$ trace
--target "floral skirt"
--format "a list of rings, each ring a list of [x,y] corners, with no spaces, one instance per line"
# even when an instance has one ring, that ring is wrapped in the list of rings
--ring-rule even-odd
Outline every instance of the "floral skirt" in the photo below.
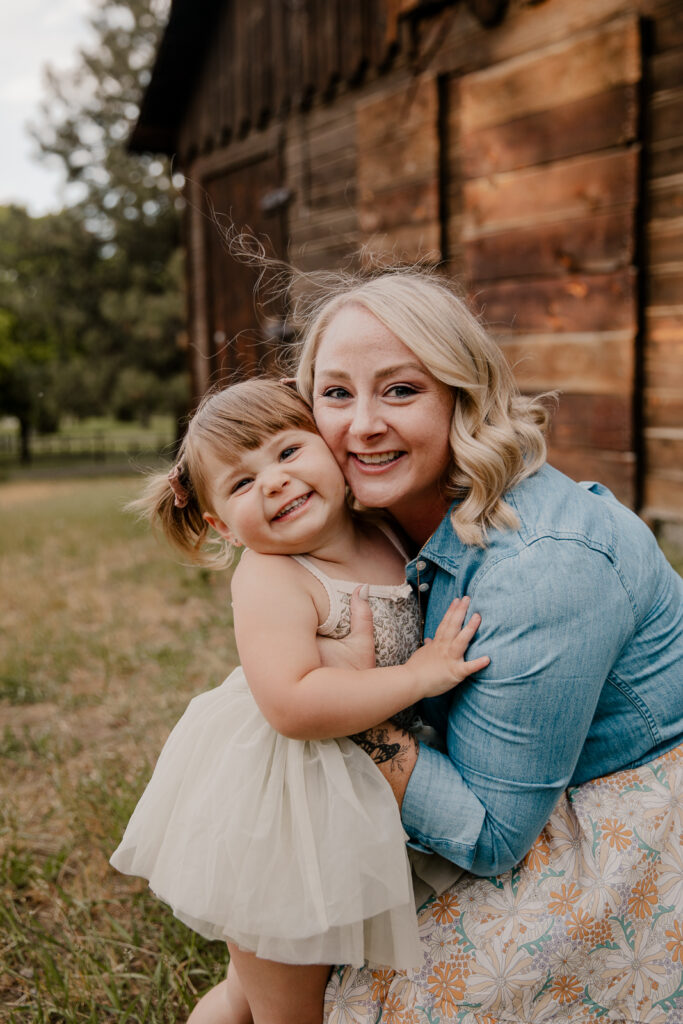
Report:
[[[430,900],[419,910],[418,921],[424,959],[420,968],[406,971],[341,967],[333,969],[326,993],[325,1024],[438,1024],[447,1020],[467,1024],[539,1024],[567,1022],[574,1024],[683,1024],[683,745],[647,764],[571,788],[564,794],[538,839],[521,864],[497,878],[479,878],[466,873],[440,896]]]

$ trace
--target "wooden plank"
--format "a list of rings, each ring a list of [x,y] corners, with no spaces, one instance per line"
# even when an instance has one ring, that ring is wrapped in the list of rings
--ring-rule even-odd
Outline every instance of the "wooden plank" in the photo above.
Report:
[[[665,310],[649,307],[646,311],[646,320],[647,336],[650,343],[656,342],[663,343],[675,343],[683,342],[683,306],[676,310]]]
[[[632,507],[635,497],[635,457],[632,453],[601,451],[583,447],[561,448],[550,445],[548,462],[576,481],[587,480],[597,480],[609,488],[620,501]]]
[[[547,220],[588,216],[609,207],[635,203],[637,196],[638,151],[635,147],[625,151],[620,150],[596,156],[574,158],[545,167],[510,172],[464,183],[466,209],[464,227],[465,240],[469,240],[485,233]]]
[[[424,225],[438,222],[439,212],[439,198],[437,181],[403,184],[374,194],[373,203],[362,203],[359,212],[359,226],[364,233],[370,233],[390,231],[403,225],[418,224]]]
[[[651,473],[646,475],[644,487],[644,507],[641,514],[645,519],[683,520],[683,479]]]
[[[638,118],[638,96],[636,85],[623,85],[595,96],[591,96],[500,125],[463,135],[461,140],[463,173],[468,179],[559,160],[627,143],[636,139]]]
[[[563,391],[559,398],[557,407],[552,417],[550,435],[552,444],[556,447],[576,445],[618,451],[630,451],[633,447],[633,411],[631,395],[591,394],[576,394]]]
[[[652,24],[652,45],[655,53],[663,53],[673,49],[683,47],[683,11],[679,4],[673,3],[670,10],[653,19]]]
[[[425,116],[416,120],[404,121],[400,128],[388,138],[376,137],[372,134],[376,121],[374,114],[371,119],[365,118],[365,110],[359,110],[357,138],[358,154],[358,183],[361,194],[371,195],[375,192],[394,185],[398,181],[402,183],[415,182],[438,178],[438,152],[436,95],[434,91],[433,103],[419,105],[425,112]]]
[[[468,278],[481,281],[512,277],[563,275],[569,273],[613,271],[631,265],[634,254],[633,208],[622,207],[583,218],[549,223],[486,235],[467,242],[464,247]]]
[[[603,275],[575,275],[547,280],[506,281],[477,288],[473,298],[488,323],[494,325],[497,332],[504,329],[516,332],[542,331],[546,333],[554,331],[567,333],[611,331],[624,328],[635,332],[636,321],[635,271],[624,270],[613,274]]]
[[[463,135],[510,121],[525,115],[549,110],[562,103],[568,103],[601,93],[615,86],[639,81],[641,76],[639,31],[637,21],[632,17],[612,22],[596,31],[528,55],[522,56],[466,76],[461,83],[461,123]]]
[[[649,149],[648,167],[650,178],[654,179],[683,173],[683,137],[654,144]]]
[[[683,401],[683,340],[668,342],[661,342],[648,340],[645,350],[645,378],[648,388],[680,389]]]
[[[654,143],[666,140],[680,139],[683,134],[683,87],[656,95],[648,107],[649,135]]]
[[[655,93],[663,90],[683,87],[683,47],[656,55],[649,63],[649,76],[652,88]]]
[[[677,429],[683,421],[683,389],[679,388],[646,388],[644,392],[643,405],[646,426]]]
[[[683,481],[683,429],[679,428],[678,430],[645,430],[646,454],[646,461],[649,472],[660,473],[675,476]]]
[[[651,181],[649,185],[649,215],[651,220],[665,219],[683,216],[683,173],[679,173],[664,178]]]
[[[440,226],[436,221],[431,224],[417,225],[403,225],[394,229],[389,233],[378,233],[362,236],[363,249],[361,256],[367,262],[377,257],[381,257],[390,263],[410,263],[418,261],[437,263],[441,261],[441,237]]]
[[[634,354],[634,341],[632,331],[604,332],[600,334],[556,334],[552,335],[500,336],[492,330],[513,370],[521,389],[528,393],[555,389],[582,394],[630,394],[633,386]]]
[[[654,268],[649,278],[649,302],[653,307],[662,306],[683,306],[683,263]]]

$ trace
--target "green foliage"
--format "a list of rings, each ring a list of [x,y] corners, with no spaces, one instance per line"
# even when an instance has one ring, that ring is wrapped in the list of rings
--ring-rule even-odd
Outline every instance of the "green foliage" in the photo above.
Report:
[[[158,0],[93,0],[93,44],[81,50],[72,70],[46,72],[46,97],[32,131],[42,156],[61,160],[67,182],[68,207],[56,214],[34,219],[18,206],[0,208],[0,414],[18,416],[27,450],[31,429],[55,429],[62,414],[81,416],[111,413],[145,419],[153,411],[184,413],[190,392],[185,377],[185,354],[179,345],[184,323],[183,270],[179,232],[180,178],[173,178],[168,160],[129,154],[126,146],[150,72],[158,36],[165,19],[166,5]],[[137,395],[141,406],[130,409]]]

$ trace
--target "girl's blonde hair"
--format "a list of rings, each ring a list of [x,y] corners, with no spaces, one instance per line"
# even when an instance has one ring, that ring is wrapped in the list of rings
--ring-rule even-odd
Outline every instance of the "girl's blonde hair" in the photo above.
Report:
[[[313,405],[316,352],[329,325],[339,311],[353,304],[366,310],[402,341],[437,379],[453,388],[454,409],[449,438],[453,461],[443,485],[445,498],[459,501],[451,516],[453,528],[463,543],[484,545],[488,528],[516,527],[519,523],[513,510],[502,496],[524,478],[534,473],[546,460],[545,432],[550,414],[538,398],[522,397],[500,348],[445,280],[428,271],[413,268],[388,271],[368,280],[343,284],[334,295],[319,300],[303,336],[297,378],[298,389],[309,404]]]
[[[207,451],[228,465],[238,459],[245,452],[257,449],[272,436],[285,430],[301,429],[317,434],[311,411],[292,386],[270,379],[250,379],[206,395],[190,420],[173,469],[174,483],[170,480],[171,473],[151,474],[143,495],[129,506],[157,526],[176,549],[196,563],[217,568],[225,567],[231,562],[232,550],[226,542],[212,533],[203,517],[206,512],[213,513],[211,480],[206,472],[205,455]],[[206,546],[209,540],[213,541],[213,549]]]

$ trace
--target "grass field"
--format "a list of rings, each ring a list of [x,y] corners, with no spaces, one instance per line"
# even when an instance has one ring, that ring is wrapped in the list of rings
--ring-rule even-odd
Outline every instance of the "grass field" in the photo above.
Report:
[[[0,1020],[10,1022],[153,1022],[184,1020],[198,995],[225,974],[226,953],[222,943],[205,943],[182,925],[148,892],[143,882],[118,875],[107,863],[170,728],[193,694],[221,681],[236,662],[226,576],[178,565],[166,547],[121,508],[140,488],[131,477],[90,480],[13,482],[0,486],[0,577],[3,583],[0,622]]]
[[[121,507],[139,491],[140,482],[130,477],[48,481],[18,480],[0,485],[0,840],[0,1021],[27,1024],[151,1024],[184,1020],[199,994],[225,974],[226,955],[223,944],[203,942],[175,919],[148,891],[144,882],[119,875],[107,864],[171,726],[194,694],[221,681],[236,662],[226,575],[178,565],[169,550]],[[683,558],[668,551],[680,572]]]

